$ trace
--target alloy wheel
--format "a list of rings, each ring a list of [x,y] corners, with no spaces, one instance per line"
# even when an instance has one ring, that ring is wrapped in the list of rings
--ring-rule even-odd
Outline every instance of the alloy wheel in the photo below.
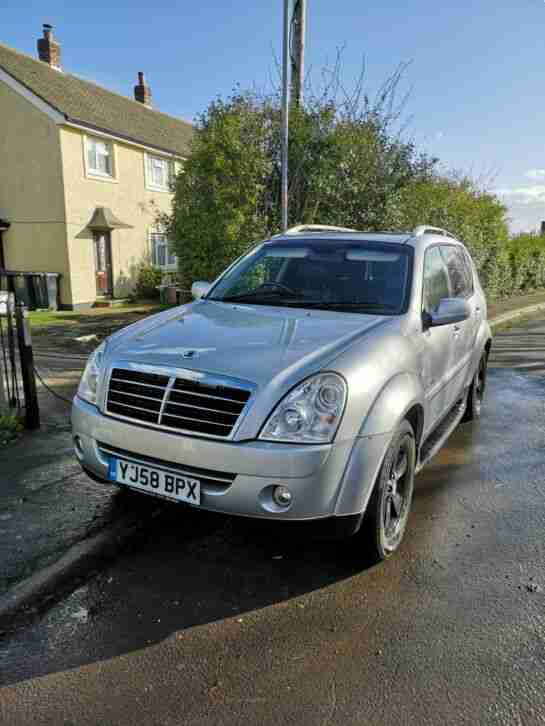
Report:
[[[404,525],[410,503],[410,498],[412,489],[411,484],[412,473],[409,466],[410,456],[409,441],[406,436],[399,443],[397,451],[392,459],[392,463],[387,484],[384,491],[382,524],[385,542],[388,547],[395,548],[398,536]]]

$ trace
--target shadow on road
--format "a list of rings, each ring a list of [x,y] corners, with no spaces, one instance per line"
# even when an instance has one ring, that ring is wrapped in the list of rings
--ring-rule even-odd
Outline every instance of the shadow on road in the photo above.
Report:
[[[403,550],[387,563],[371,568],[357,537],[344,541],[306,540],[297,528],[192,510],[166,504],[150,534],[111,566],[0,648],[0,686],[125,654],[157,643],[185,629],[231,618],[244,618],[249,612],[304,596],[322,602],[331,587],[351,577],[360,578],[358,585],[363,593],[370,589],[395,589],[409,560],[423,556],[429,536],[429,520],[445,508],[440,503],[463,455],[456,447],[444,463],[434,465],[432,479],[419,476],[411,524]],[[139,508],[148,497],[136,495]]]

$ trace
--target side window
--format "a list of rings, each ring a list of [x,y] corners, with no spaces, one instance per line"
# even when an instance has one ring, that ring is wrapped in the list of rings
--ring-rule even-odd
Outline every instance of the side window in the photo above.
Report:
[[[467,298],[471,296],[472,292],[472,278],[466,257],[462,248],[451,245],[446,245],[441,247],[441,252],[446,264],[450,280],[452,297],[463,298]]]
[[[447,270],[440,251],[439,247],[432,247],[426,251],[424,263],[423,294],[423,309],[430,313],[434,312],[442,299],[450,297],[449,283]]]
[[[466,269],[467,273],[467,278],[469,286],[469,296],[473,295],[474,291],[474,286],[473,269],[472,262],[470,258],[469,253],[465,250],[460,250]]]

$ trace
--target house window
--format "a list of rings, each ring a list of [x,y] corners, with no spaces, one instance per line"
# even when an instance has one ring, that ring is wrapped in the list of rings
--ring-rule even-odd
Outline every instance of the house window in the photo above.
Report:
[[[151,233],[150,237],[151,241],[152,261],[153,265],[157,267],[171,269],[177,267],[177,257],[169,248],[168,240],[165,234],[161,233]]]
[[[173,174],[173,169],[172,162],[167,158],[146,154],[146,169],[147,185],[150,189],[162,191],[171,191],[171,185]]]
[[[113,177],[113,152],[112,145],[108,142],[102,139],[94,137],[87,137],[86,142],[86,147],[87,169],[89,173],[102,176]]]

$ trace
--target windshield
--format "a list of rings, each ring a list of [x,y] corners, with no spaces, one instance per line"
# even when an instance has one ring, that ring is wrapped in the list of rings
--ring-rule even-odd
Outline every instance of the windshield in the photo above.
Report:
[[[403,312],[407,307],[412,259],[412,248],[391,243],[339,242],[320,240],[299,243],[266,243],[245,257],[225,274],[208,294],[207,299],[225,302],[236,302],[267,305],[310,308],[393,315]]]

